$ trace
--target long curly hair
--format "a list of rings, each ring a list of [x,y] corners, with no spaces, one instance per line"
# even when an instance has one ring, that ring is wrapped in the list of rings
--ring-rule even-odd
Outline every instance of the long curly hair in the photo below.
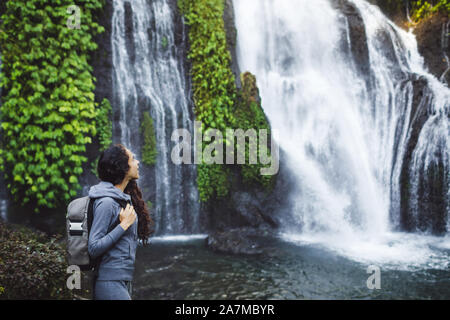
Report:
[[[110,182],[114,185],[121,184],[130,168],[128,164],[129,158],[125,147],[121,144],[115,144],[102,152],[99,158],[97,168],[99,178],[103,181]],[[142,240],[143,244],[147,243],[148,239],[153,232],[153,226],[154,224],[150,216],[150,212],[148,206],[142,198],[142,193],[139,187],[138,187],[136,179],[131,179],[128,183],[124,191],[124,193],[131,195],[131,200],[138,217],[138,237]]]

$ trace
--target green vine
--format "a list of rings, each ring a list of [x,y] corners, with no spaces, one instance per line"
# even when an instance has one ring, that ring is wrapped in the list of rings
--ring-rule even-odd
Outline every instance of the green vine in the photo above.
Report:
[[[191,69],[196,117],[202,124],[201,133],[205,133],[212,129],[217,129],[223,134],[223,140],[212,141],[209,145],[219,144],[219,146],[233,144],[235,151],[237,141],[231,141],[232,137],[226,137],[226,129],[254,129],[258,135],[260,129],[265,129],[270,133],[270,128],[260,104],[257,100],[258,92],[254,76],[249,73],[242,74],[243,89],[238,91],[235,84],[235,77],[231,70],[231,55],[227,48],[225,27],[223,17],[225,3],[224,0],[179,0],[178,5],[185,18],[185,22],[189,27],[189,38],[190,50],[188,56],[192,65]],[[197,183],[201,202],[205,202],[214,198],[222,198],[228,195],[231,185],[231,171],[229,165],[223,164],[208,164],[203,161],[197,168]],[[245,164],[239,166],[244,183],[250,184],[255,183],[268,187],[272,186],[273,176],[264,176],[260,174],[261,164],[249,164],[249,142],[245,141]],[[206,146],[211,149],[207,144],[203,144],[201,147],[204,152]]]
[[[102,1],[93,0],[7,0],[5,6],[5,11],[1,18],[0,42],[2,58],[2,71],[0,77],[3,93],[1,111],[2,147],[0,151],[0,168],[5,174],[5,180],[15,202],[23,205],[29,202],[35,206],[34,212],[38,212],[43,208],[54,208],[64,204],[71,198],[75,196],[80,188],[78,177],[82,172],[82,163],[88,159],[83,155],[86,150],[85,145],[92,142],[92,136],[96,134],[94,91],[94,79],[89,61],[89,53],[97,48],[92,36],[105,30],[92,18],[95,11],[102,8]],[[68,27],[68,20],[72,15],[66,11],[70,5],[76,5],[81,9],[79,29]]]
[[[156,162],[157,156],[156,139],[154,125],[153,120],[148,112],[144,112],[143,115],[141,125],[141,131],[143,136],[142,159],[143,163],[147,165],[154,165]]]
[[[268,134],[270,137],[270,127],[260,103],[258,100],[259,92],[256,84],[256,80],[255,76],[248,72],[244,72],[241,76],[242,89],[239,93],[239,102],[235,112],[236,121],[237,127],[242,129],[245,131],[249,129],[254,129],[258,135],[260,129],[266,129]],[[241,165],[241,172],[244,183],[251,184],[259,184],[268,187],[272,186],[274,175],[261,175],[260,170],[266,166],[259,163],[255,164],[249,164],[249,142],[246,140],[245,155],[245,164]],[[270,147],[267,145],[267,156],[270,156]],[[261,149],[260,151],[258,146],[258,151],[257,155],[259,160]],[[256,140],[259,147],[259,135]],[[267,140],[270,146],[269,136]]]
[[[179,0],[178,5],[185,18],[185,22],[189,27],[189,36],[190,50],[188,56],[192,66],[193,95],[197,120],[202,122],[202,133],[210,129],[218,129],[225,134],[227,128],[232,128],[236,125],[233,115],[233,111],[236,94],[235,78],[230,68],[231,57],[226,45],[226,36],[223,18],[224,0]],[[229,182],[227,178],[229,171],[224,164],[207,164],[203,162],[198,167],[197,184],[201,201],[207,201],[213,197],[222,197],[228,194]],[[207,146],[203,143],[202,150]]]
[[[99,149],[100,152],[107,149],[112,143],[112,122],[111,118],[112,114],[112,108],[110,103],[108,99],[104,98],[100,104],[98,109],[97,124],[97,129],[100,148]]]

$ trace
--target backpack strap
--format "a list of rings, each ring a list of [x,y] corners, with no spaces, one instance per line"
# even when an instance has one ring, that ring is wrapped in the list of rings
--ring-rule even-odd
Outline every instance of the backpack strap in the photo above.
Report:
[[[93,221],[93,205],[95,200],[100,198],[90,198],[89,202],[87,215],[88,233],[88,238],[89,236]],[[95,276],[97,276],[98,267],[102,258],[104,254],[92,260],[91,266],[93,267]],[[125,209],[127,204],[129,201],[113,198],[119,204],[121,208]],[[120,218],[118,217],[116,221],[108,228],[107,233],[111,232],[116,226],[120,224]]]
[[[88,234],[89,235],[92,226],[93,220],[93,205],[95,200],[100,198],[90,198],[87,214]],[[125,209],[128,202],[130,201],[119,199],[113,198],[121,207],[121,208]],[[111,232],[119,223],[120,225],[120,219],[118,218],[108,229],[107,233]]]
[[[88,236],[90,234],[91,226],[92,228],[93,218],[93,204],[95,200],[96,199],[90,198],[88,206],[87,217]]]

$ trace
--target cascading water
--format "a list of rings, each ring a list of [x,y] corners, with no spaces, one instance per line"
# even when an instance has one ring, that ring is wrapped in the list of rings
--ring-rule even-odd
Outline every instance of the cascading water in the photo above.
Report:
[[[175,129],[184,128],[193,133],[192,116],[189,111],[189,89],[185,79],[185,74],[179,49],[176,44],[176,34],[173,9],[176,5],[175,1],[163,0],[148,1],[144,0],[113,0],[112,30],[111,37],[113,57],[113,88],[115,97],[113,107],[120,110],[120,121],[114,124],[114,141],[123,143],[136,153],[141,149],[140,132],[140,120],[143,105],[150,106],[150,113],[155,122],[155,130],[158,154],[155,169],[156,180],[154,186],[149,186],[156,189],[155,196],[156,202],[153,209],[156,229],[156,234],[187,234],[200,232],[199,217],[198,196],[195,184],[195,166],[175,166],[170,159],[171,133]]]
[[[273,129],[278,131],[280,148],[288,155],[286,164],[297,178],[298,188],[292,195],[292,217],[288,218],[284,229],[286,238],[319,243],[360,260],[414,263],[427,262],[431,255],[427,244],[448,247],[448,237],[440,238],[393,232],[404,227],[407,221],[413,231],[420,228],[419,220],[428,214],[417,205],[418,197],[423,197],[423,187],[432,184],[434,180],[424,183],[423,170],[437,163],[442,175],[440,180],[447,193],[434,200],[444,204],[443,219],[440,223],[448,232],[449,206],[449,157],[450,149],[449,124],[450,90],[424,70],[422,57],[418,54],[416,41],[413,35],[398,28],[381,13],[378,8],[362,0],[260,0],[256,1],[234,0],[234,5],[238,35],[237,47],[240,70],[255,73],[262,100],[262,105]],[[421,124],[417,110],[427,110]],[[448,259],[437,257],[434,262],[448,264]],[[407,205],[407,212],[400,206],[405,200]],[[412,155],[408,157],[408,150],[413,146]],[[402,194],[405,182],[409,185]]]

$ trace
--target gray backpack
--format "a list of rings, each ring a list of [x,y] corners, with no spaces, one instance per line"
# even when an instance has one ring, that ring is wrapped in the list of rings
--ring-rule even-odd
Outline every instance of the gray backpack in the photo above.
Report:
[[[89,234],[93,220],[93,206],[95,199],[86,196],[72,200],[67,207],[66,223],[67,233],[67,258],[69,267],[75,265],[79,267],[82,272],[80,275],[80,288],[81,299],[93,299],[95,282],[98,272],[98,266],[103,256],[93,259],[88,252],[88,244]],[[126,206],[126,201],[115,199],[124,209]],[[120,222],[117,221],[108,227],[108,233]]]
[[[88,249],[88,244],[89,234],[93,220],[93,204],[96,199],[85,196],[86,197],[77,198],[70,202],[67,208],[66,222],[67,236],[67,257],[69,265],[78,265],[81,271],[94,270],[101,259],[101,257],[94,259],[89,256]],[[117,199],[113,199],[120,204],[122,208],[126,208],[126,201]],[[117,221],[108,227],[108,233],[120,223]]]

